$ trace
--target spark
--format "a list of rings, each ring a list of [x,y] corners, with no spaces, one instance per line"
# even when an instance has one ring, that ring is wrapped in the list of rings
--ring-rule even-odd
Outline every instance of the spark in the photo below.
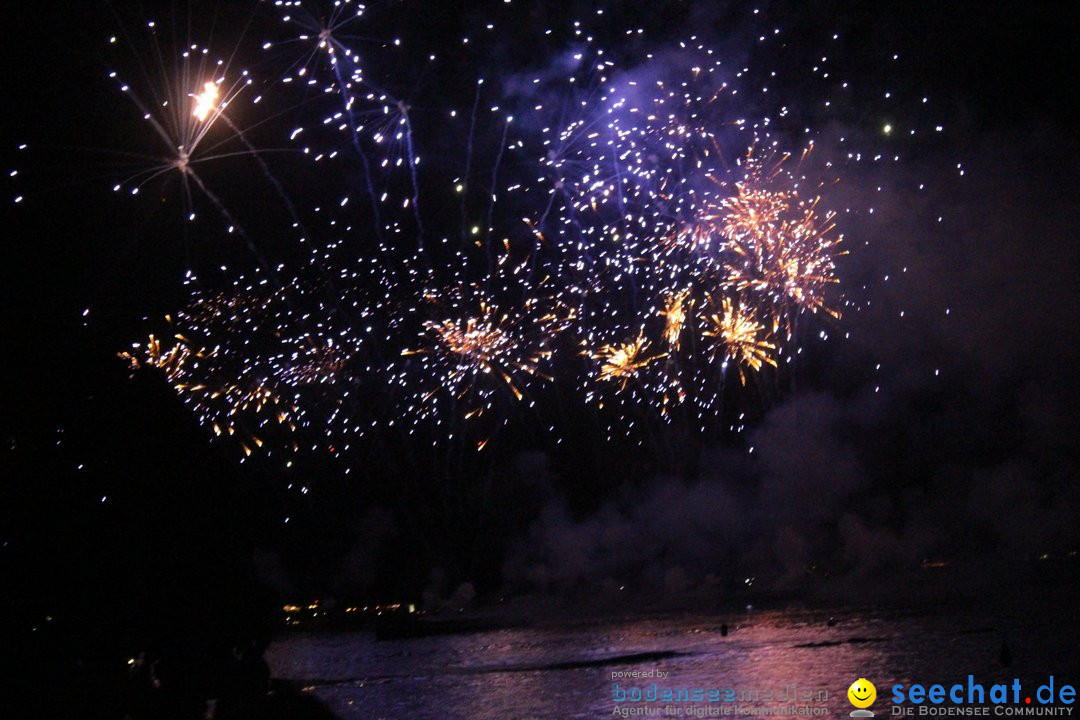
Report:
[[[720,311],[707,314],[705,318],[707,328],[702,332],[703,336],[717,340],[717,344],[713,350],[714,357],[722,353],[738,365],[741,383],[746,384],[746,366],[756,372],[766,364],[776,367],[777,363],[773,354],[776,349],[775,345],[767,340],[764,326],[748,312],[736,306],[730,298],[723,298]]]
[[[195,101],[193,111],[193,115],[201,122],[205,122],[210,115],[218,110],[218,102],[220,95],[218,84],[212,81],[209,81],[204,84],[202,92],[193,96]]]
[[[670,293],[665,300],[665,305],[661,313],[665,320],[664,339],[669,348],[676,351],[680,348],[682,332],[687,318],[687,300],[690,293],[690,288],[686,288],[677,292]]]
[[[603,345],[594,352],[586,351],[588,355],[600,363],[597,376],[598,381],[607,381],[612,380],[621,381],[621,389],[625,390],[627,383],[637,375],[639,371],[658,359],[665,357],[666,353],[648,356],[646,352],[650,343],[642,334],[634,340],[612,345]]]

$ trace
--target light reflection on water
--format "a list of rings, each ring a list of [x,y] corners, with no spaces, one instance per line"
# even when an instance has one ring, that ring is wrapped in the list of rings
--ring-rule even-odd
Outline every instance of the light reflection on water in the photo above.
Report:
[[[827,611],[769,611],[715,616],[680,616],[508,630],[377,643],[371,634],[285,637],[272,645],[267,658],[276,677],[298,681],[342,718],[401,720],[567,718],[612,718],[612,689],[611,671],[658,668],[671,674],[658,686],[780,690],[795,683],[799,690],[828,690],[827,706],[834,717],[847,718],[850,709],[845,690],[853,680],[865,676],[877,685],[879,698],[874,707],[879,718],[888,717],[890,686],[898,682],[947,683],[965,681],[969,673],[985,685],[1017,676],[1032,689],[1053,674],[1062,681],[1076,681],[1076,639],[1045,615],[1006,618],[956,612],[870,612],[837,614],[836,626],[827,626]],[[554,664],[577,663],[647,652],[675,652],[678,656],[565,669],[550,668]],[[1000,665],[1002,640],[1007,637],[1013,661],[1010,667]],[[721,634],[721,622],[731,627],[726,637]],[[652,680],[630,680],[643,686]]]

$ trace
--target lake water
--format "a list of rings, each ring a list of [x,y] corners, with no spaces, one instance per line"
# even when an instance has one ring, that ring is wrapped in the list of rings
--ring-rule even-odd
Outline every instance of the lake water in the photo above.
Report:
[[[739,693],[772,690],[776,699],[793,684],[798,692],[826,690],[828,700],[794,704],[827,707],[831,716],[847,718],[851,709],[845,689],[862,676],[878,686],[877,718],[889,718],[891,686],[896,683],[965,683],[969,674],[985,686],[1019,677],[1029,695],[1053,673],[1058,681],[1077,685],[1076,618],[1068,606],[1061,613],[982,613],[951,609],[836,611],[811,610],[747,611],[711,616],[685,615],[556,624],[458,635],[378,642],[372,634],[294,635],[277,640],[266,654],[275,677],[293,681],[342,718],[369,720],[506,720],[615,717],[614,685],[647,687],[653,681],[661,688],[732,688]],[[668,672],[666,679],[613,680],[612,672],[631,670]],[[1001,664],[1003,637],[1008,642],[1011,665]],[[760,701],[734,705],[763,707],[792,704]],[[718,707],[721,703],[683,703],[682,707]],[[726,637],[720,630],[724,622],[730,627]]]

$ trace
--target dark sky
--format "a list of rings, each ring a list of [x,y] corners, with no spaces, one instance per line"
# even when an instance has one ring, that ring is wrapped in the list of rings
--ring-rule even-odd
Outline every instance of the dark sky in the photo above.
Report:
[[[438,487],[422,478],[394,484],[388,470],[365,461],[350,478],[336,466],[311,459],[292,477],[255,463],[240,467],[229,449],[212,443],[159,377],[130,374],[114,354],[145,334],[146,322],[184,304],[181,270],[212,257],[201,240],[170,231],[165,211],[109,193],[116,160],[108,153],[141,129],[106,77],[101,42],[115,25],[108,5],[90,2],[65,11],[24,2],[7,14],[3,165],[21,172],[6,180],[2,326],[6,339],[0,386],[3,482],[0,491],[0,569],[22,580],[21,610],[28,618],[87,589],[85,607],[129,594],[180,593],[233,577],[259,576],[283,592],[392,597],[428,589],[444,595],[464,580],[490,591],[567,593],[630,584],[643,593],[737,587],[743,576],[756,576],[767,593],[839,593],[866,577],[914,578],[925,558],[949,558],[961,578],[1000,578],[1045,553],[1060,560],[1077,547],[1078,395],[1078,229],[1077,18],[1069,3],[941,4],[823,2],[760,5],[792,38],[792,57],[805,56],[825,33],[840,32],[840,72],[873,89],[887,85],[904,99],[928,95],[947,132],[918,146],[889,175],[853,169],[836,201],[876,206],[875,215],[845,232],[869,243],[844,260],[847,277],[867,280],[870,309],[842,321],[852,340],[811,348],[804,373],[758,411],[742,441],[707,444],[686,472],[672,473],[672,463],[581,442],[560,454],[515,437],[475,477]],[[678,37],[689,27],[754,61],[743,5],[627,3],[611,8],[615,19],[644,17],[655,37]],[[420,12],[409,37],[447,46],[487,11],[472,3]],[[870,133],[887,120],[868,94],[853,98],[827,134]],[[534,63],[511,30],[484,62],[509,77],[515,63]],[[563,3],[537,3],[526,13],[537,26],[571,13]],[[148,589],[138,578],[156,571],[174,579]],[[648,550],[627,553],[621,548],[645,537]],[[310,495],[287,490],[288,483],[311,485]],[[890,186],[879,203],[874,197],[883,176]],[[895,51],[904,58],[892,72],[886,58]],[[897,104],[898,125],[911,106]]]

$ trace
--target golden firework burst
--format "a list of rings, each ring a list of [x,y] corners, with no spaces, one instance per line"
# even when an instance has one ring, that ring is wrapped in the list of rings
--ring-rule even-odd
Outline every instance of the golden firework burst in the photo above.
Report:
[[[646,351],[649,346],[649,342],[642,333],[634,340],[618,344],[603,345],[595,352],[585,352],[594,359],[601,362],[597,379],[602,381],[613,380],[621,380],[621,389],[625,389],[626,385],[640,370],[656,360],[665,357],[667,353],[648,356]]]
[[[713,352],[714,356],[722,351],[727,358],[735,362],[738,367],[741,381],[744,385],[746,381],[745,367],[757,372],[765,363],[774,367],[778,364],[773,354],[777,347],[768,341],[764,326],[749,313],[734,304],[730,298],[723,298],[720,312],[711,312],[705,316],[706,328],[702,335],[717,340]]]

